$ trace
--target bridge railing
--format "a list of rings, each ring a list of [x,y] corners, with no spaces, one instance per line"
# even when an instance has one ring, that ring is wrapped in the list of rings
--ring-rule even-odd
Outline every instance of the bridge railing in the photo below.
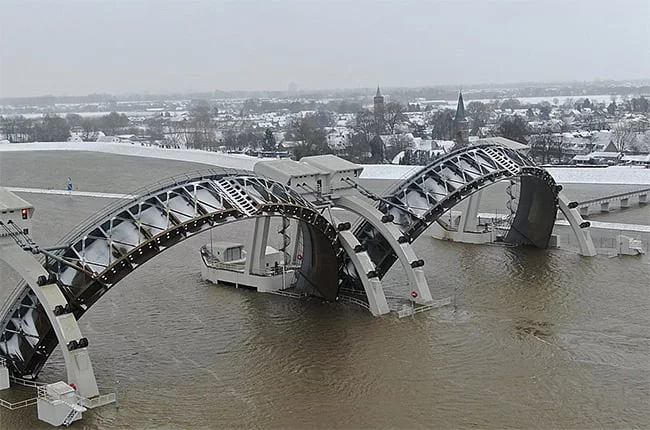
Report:
[[[646,194],[650,192],[650,188],[643,188],[645,189],[640,189],[622,193],[615,194],[588,200],[583,201],[578,203],[579,206],[584,206],[588,205],[602,202],[619,198],[631,197],[640,194]]]
[[[0,406],[10,410],[15,410],[34,405],[37,403],[38,398],[33,398],[29,399],[13,403],[5,400],[4,399],[0,399]]]

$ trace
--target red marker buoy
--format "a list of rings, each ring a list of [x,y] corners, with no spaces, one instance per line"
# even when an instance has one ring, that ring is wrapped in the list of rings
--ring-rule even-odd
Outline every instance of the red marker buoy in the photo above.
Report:
[[[411,297],[415,299],[416,298],[418,297],[418,293],[416,291],[412,291],[411,293]]]
[[[303,255],[301,254],[297,254],[296,258],[299,260],[302,260],[303,259]]]

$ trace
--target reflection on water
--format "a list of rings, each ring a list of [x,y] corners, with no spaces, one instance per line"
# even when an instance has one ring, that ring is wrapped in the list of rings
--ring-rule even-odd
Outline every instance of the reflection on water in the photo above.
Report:
[[[90,342],[91,357],[102,391],[119,390],[120,410],[110,406],[86,413],[77,428],[198,428],[249,427],[312,428],[461,427],[616,428],[649,427],[650,373],[646,360],[650,352],[650,291],[648,258],[580,258],[571,246],[547,251],[499,246],[475,246],[438,241],[425,234],[414,244],[416,253],[426,261],[425,272],[434,298],[455,296],[457,305],[418,315],[415,319],[374,318],[356,307],[313,300],[301,301],[209,284],[200,280],[199,246],[209,240],[208,232],[171,248],[124,279],[79,322]],[[37,207],[33,233],[39,243],[51,244],[107,202],[98,199],[27,195],[23,196]],[[101,155],[101,164],[73,176],[95,184],[90,189],[117,192],[129,184],[112,182],[125,158]],[[123,175],[138,185],[188,169],[188,164],[156,160],[154,166],[167,172],[149,170],[151,160],[137,159],[138,170]],[[0,410],[0,428],[50,428],[37,420],[35,408],[21,411]],[[57,169],[62,156],[50,154],[42,169],[11,184],[17,186],[41,186],[62,173]],[[245,240],[250,226],[243,221],[213,230],[213,240]],[[30,154],[2,154],[2,179],[29,166]],[[54,381],[64,376],[61,355],[54,354],[42,376],[44,380]],[[391,291],[405,290],[397,265],[385,279]],[[1,266],[3,279],[16,278],[5,266]],[[501,200],[486,193],[487,205]],[[81,160],[91,162],[94,156],[84,154]]]

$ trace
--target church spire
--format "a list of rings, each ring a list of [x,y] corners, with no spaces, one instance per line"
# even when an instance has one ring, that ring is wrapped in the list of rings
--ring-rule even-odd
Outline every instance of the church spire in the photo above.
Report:
[[[374,102],[374,116],[376,127],[376,132],[381,135],[384,131],[385,126],[384,119],[385,121],[384,112],[384,98],[381,94],[380,90],[378,85],[376,95],[373,100]]]
[[[462,93],[462,89],[460,92],[459,90],[459,95],[456,113],[454,120],[454,121],[458,122],[462,121],[466,121],[465,110],[465,108]]]
[[[456,145],[461,146],[465,146],[469,145],[469,123],[466,117],[465,112],[465,108],[462,94],[462,90],[459,90],[459,95],[456,113],[454,120],[455,139]]]

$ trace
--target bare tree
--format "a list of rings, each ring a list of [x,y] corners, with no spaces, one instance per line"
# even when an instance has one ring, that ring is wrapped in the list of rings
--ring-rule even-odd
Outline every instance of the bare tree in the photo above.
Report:
[[[375,133],[377,128],[374,115],[370,110],[365,109],[358,111],[353,121],[349,124],[356,134],[360,136],[360,140],[358,140],[367,146]]]
[[[633,127],[630,122],[626,122],[620,121],[613,129],[612,138],[617,151],[624,152],[628,147],[633,145],[636,139],[636,135]]]
[[[32,120],[25,118],[21,115],[20,116],[5,118],[4,127],[6,137],[11,143],[25,142],[29,141],[33,133],[34,124]]]
[[[325,128],[330,120],[327,116],[317,112],[313,114],[309,114],[303,117],[294,119],[288,126],[288,136],[298,144],[294,148],[294,157],[298,160],[305,156],[326,154],[332,152],[328,144]]]
[[[453,111],[449,109],[445,109],[434,113],[430,115],[427,121],[432,127],[432,138],[442,140],[452,140],[454,132]]]
[[[510,117],[503,117],[500,122],[498,128],[498,133],[504,137],[518,142],[526,144],[527,142],[526,138],[528,134],[528,125],[525,119],[517,115]]]
[[[63,141],[67,140],[70,135],[70,126],[66,120],[56,115],[52,115],[46,114],[42,120],[37,123],[33,129],[33,140],[46,142]]]
[[[360,133],[352,133],[347,141],[344,153],[340,155],[352,162],[363,163],[368,162],[371,156],[371,150],[369,142],[365,140],[364,136]]]
[[[386,104],[384,111],[384,124],[390,134],[394,134],[396,126],[408,120],[408,119],[404,113],[404,106],[397,102],[390,102]]]
[[[208,150],[214,150],[217,144],[216,137],[216,127],[212,118],[212,113],[207,103],[197,103],[190,111],[190,120],[187,128],[186,137],[186,144],[188,148]]]
[[[650,132],[645,132],[643,135],[640,146],[642,151],[650,151]]]
[[[387,139],[386,143],[385,156],[386,160],[390,163],[396,155],[410,147],[414,140],[409,135],[405,134],[393,134]]]
[[[164,135],[164,140],[172,147],[176,148],[180,148],[185,146],[185,132],[183,126],[183,121],[178,122],[169,122],[165,125],[163,129]]]

